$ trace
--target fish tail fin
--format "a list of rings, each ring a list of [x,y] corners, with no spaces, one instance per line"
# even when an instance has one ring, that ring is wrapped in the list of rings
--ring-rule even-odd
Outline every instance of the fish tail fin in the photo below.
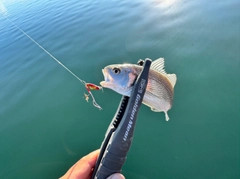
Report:
[[[170,118],[169,117],[167,113],[167,112],[164,111],[165,115],[166,122],[167,120],[168,122]]]

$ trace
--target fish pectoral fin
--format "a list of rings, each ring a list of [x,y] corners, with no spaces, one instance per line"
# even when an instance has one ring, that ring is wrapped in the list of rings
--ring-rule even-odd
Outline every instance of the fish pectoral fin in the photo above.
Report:
[[[151,110],[155,112],[161,112],[163,111],[152,107],[151,106]]]
[[[170,117],[169,119],[168,113],[160,109],[158,109],[151,107],[151,110],[155,112],[164,112],[165,114],[165,120],[168,121],[169,121]]]
[[[164,111],[165,115],[166,122],[167,120],[168,122],[170,118],[169,117],[167,113],[167,112]]]

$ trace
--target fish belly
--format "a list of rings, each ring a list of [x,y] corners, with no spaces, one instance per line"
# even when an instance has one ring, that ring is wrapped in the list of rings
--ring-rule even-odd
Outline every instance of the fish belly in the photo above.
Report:
[[[170,102],[167,101],[163,99],[161,99],[155,96],[150,94],[146,91],[146,95],[145,93],[143,100],[143,104],[147,105],[148,106],[155,112],[167,112],[171,107],[171,106]]]

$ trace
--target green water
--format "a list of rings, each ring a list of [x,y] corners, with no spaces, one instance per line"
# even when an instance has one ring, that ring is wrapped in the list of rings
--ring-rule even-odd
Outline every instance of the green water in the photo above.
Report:
[[[147,107],[143,105],[140,112],[131,149],[123,169],[123,173],[127,179],[154,179],[163,178],[174,179],[211,178],[236,179],[240,177],[239,140],[240,100],[240,2],[236,0],[211,1],[201,0],[191,1],[177,0],[89,1],[85,0],[81,1],[74,0],[70,1],[56,0],[51,1],[23,0],[10,1],[2,0],[0,4],[1,13],[8,17],[15,23],[83,80],[97,84],[104,79],[101,70],[104,66],[115,63],[135,63],[140,59],[165,57],[165,68],[168,73],[176,73],[178,78],[175,88],[175,96],[173,108],[169,111],[170,121],[166,123],[164,113],[154,113]],[[57,178],[64,174],[79,158],[96,149],[100,146],[107,128],[118,106],[121,96],[110,90],[94,91],[94,96],[104,110],[100,111],[84,100],[83,95],[86,91],[83,85],[41,49],[24,35],[2,16],[0,16],[0,178],[8,179],[23,178]]]

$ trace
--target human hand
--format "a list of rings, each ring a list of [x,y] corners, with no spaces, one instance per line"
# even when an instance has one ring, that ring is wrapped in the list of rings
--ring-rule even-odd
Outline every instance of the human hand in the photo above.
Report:
[[[93,170],[94,167],[99,154],[100,150],[96,150],[87,155],[83,157],[75,164],[69,169],[65,175],[60,178],[61,179],[90,179],[92,174]],[[119,173],[115,173],[107,178],[108,179],[125,179],[125,177],[123,175]]]

